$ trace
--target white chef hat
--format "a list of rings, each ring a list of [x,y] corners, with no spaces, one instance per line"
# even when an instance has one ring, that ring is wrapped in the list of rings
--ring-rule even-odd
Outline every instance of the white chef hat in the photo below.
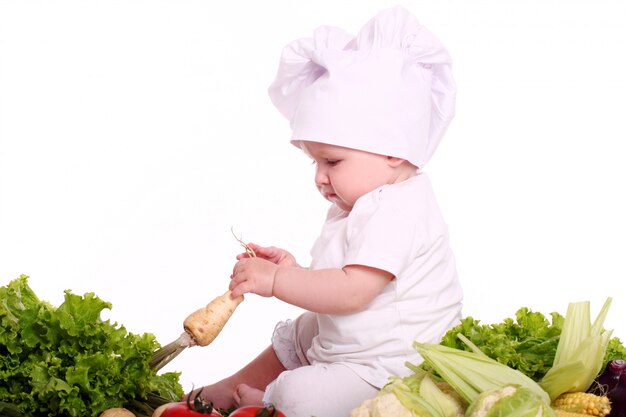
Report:
[[[397,6],[380,12],[363,27],[355,37],[338,28],[323,26],[316,29],[312,38],[303,38],[292,42],[283,49],[276,78],[269,88],[269,94],[273,103],[289,121],[293,132],[291,142],[298,147],[301,140],[321,142],[405,159],[421,168],[432,156],[454,114],[456,87],[451,71],[451,59],[445,47],[404,8]]]

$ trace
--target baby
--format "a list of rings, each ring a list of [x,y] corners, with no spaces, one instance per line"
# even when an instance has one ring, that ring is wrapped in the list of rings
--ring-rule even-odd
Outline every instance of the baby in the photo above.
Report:
[[[287,250],[251,244],[257,256],[239,255],[232,274],[230,286],[233,298],[248,292],[275,298],[307,310],[300,317],[277,324],[270,344],[258,357],[231,376],[204,388],[203,395],[220,407],[270,403],[289,417],[323,417],[346,416],[364,400],[373,397],[392,375],[407,375],[406,361],[416,364],[422,361],[411,345],[415,341],[439,343],[445,331],[457,324],[461,316],[462,294],[446,227],[424,168],[453,117],[456,87],[450,71],[450,56],[438,40],[402,7],[380,11],[355,37],[333,27],[319,27],[312,38],[299,39],[284,48],[276,79],[268,91],[273,103],[290,122],[293,132],[291,142],[313,160],[316,166],[315,184],[321,195],[331,203],[324,226],[311,251],[312,264],[303,268]]]

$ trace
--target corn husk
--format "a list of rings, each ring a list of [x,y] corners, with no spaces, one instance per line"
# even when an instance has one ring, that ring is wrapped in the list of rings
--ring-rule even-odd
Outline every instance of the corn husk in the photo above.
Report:
[[[612,300],[608,297],[596,319],[591,324],[590,317],[590,303],[586,301],[582,302],[570,303],[563,324],[563,328],[557,348],[553,365],[540,382],[541,387],[549,394],[552,400],[566,392],[585,392],[591,385],[602,368],[603,360],[612,332],[604,329],[603,324]]]
[[[474,351],[470,352],[452,348],[443,345],[414,342],[414,347],[427,363],[470,404],[483,392],[501,388],[507,385],[517,385],[528,389],[533,392],[546,403],[550,402],[549,396],[535,381],[518,371],[494,360],[485,355],[474,345],[470,344]],[[471,343],[466,338],[465,343]]]

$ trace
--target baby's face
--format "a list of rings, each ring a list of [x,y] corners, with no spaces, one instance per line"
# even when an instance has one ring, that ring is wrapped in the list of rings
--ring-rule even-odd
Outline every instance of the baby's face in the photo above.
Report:
[[[302,141],[301,146],[302,150],[313,159],[316,165],[315,183],[322,196],[345,211],[351,211],[357,199],[363,195],[385,184],[390,184],[397,181],[397,172],[396,167],[391,158],[381,155],[343,147],[316,142]]]

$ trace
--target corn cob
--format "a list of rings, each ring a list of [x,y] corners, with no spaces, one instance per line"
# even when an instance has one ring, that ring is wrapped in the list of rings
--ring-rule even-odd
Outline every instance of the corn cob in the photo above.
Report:
[[[557,417],[593,417],[588,414],[579,413],[566,411],[561,409],[555,408],[552,409]]]
[[[607,397],[584,392],[569,392],[562,394],[555,399],[552,404],[553,408],[569,412],[585,414],[591,416],[604,417],[608,415],[611,410],[610,401]]]

